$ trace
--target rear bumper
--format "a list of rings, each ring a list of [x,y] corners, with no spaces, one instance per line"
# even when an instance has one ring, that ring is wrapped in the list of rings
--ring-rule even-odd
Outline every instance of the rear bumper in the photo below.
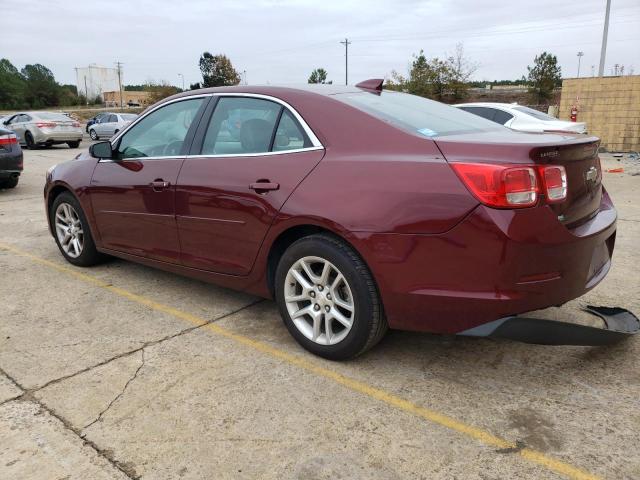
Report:
[[[41,132],[36,134],[34,137],[34,141],[37,143],[63,143],[69,141],[81,141],[83,136],[83,132],[79,129],[73,131],[65,132],[45,133]]]
[[[545,206],[519,210],[498,210],[480,206],[449,232],[436,235],[356,234],[358,246],[378,282],[387,318],[392,328],[440,333],[458,333],[498,319],[567,302],[582,295],[597,285],[609,271],[615,241],[616,211],[605,191],[598,214],[584,225],[570,230],[560,223],[551,209]]]
[[[18,146],[15,144],[13,151],[8,153],[0,153],[0,178],[7,178],[19,175],[23,169],[23,154]]]

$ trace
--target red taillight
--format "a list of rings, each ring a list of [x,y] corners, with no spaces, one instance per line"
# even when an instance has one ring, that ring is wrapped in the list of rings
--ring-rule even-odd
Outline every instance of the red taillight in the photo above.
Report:
[[[56,127],[56,123],[52,122],[37,122],[36,125],[39,128],[54,128]]]
[[[523,166],[488,164],[451,163],[452,167],[467,187],[479,201],[488,206],[498,208],[520,208],[533,206],[537,202],[539,187],[535,168],[531,166]]]
[[[0,145],[6,145],[17,144],[17,138],[15,134],[9,134],[7,135],[0,135]]]
[[[542,166],[538,168],[543,182],[543,190],[546,196],[548,203],[556,203],[564,201],[567,196],[567,175],[564,167],[551,165],[552,166]]]
[[[528,207],[536,205],[539,193],[545,196],[547,203],[558,203],[566,200],[568,188],[566,172],[564,166],[552,165],[513,165],[453,163],[451,165],[467,187],[479,201],[488,206],[498,208],[517,208]]]
[[[72,125],[73,127],[78,128],[81,126],[79,122],[74,122]]]

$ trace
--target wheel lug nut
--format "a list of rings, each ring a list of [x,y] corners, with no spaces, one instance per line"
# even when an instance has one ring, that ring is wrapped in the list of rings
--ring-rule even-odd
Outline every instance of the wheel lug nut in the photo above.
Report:
[[[325,306],[325,311],[328,312],[330,311],[330,307],[328,306],[329,305]]]
[[[310,297],[313,298],[315,298],[316,294],[315,292],[311,291],[310,293]]]
[[[318,285],[318,289],[319,291],[323,291],[323,287],[322,285]]]
[[[320,310],[320,306],[319,304],[315,304],[314,306],[314,310],[316,311]]]
[[[331,300],[331,294],[328,293],[326,296],[327,299],[330,300]]]

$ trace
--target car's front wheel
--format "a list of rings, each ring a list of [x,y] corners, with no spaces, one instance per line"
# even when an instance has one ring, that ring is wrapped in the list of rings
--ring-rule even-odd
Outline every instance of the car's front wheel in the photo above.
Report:
[[[89,134],[91,139],[94,140],[98,140],[99,136],[98,135],[94,129],[90,129]]]
[[[50,222],[53,228],[56,242],[61,252],[67,261],[75,265],[86,267],[97,264],[103,259],[103,255],[98,252],[91,234],[86,217],[77,199],[70,192],[64,192],[55,198],[50,210]]]
[[[27,131],[25,134],[25,138],[26,148],[29,149],[34,149],[36,148],[36,144],[31,133]]]
[[[277,268],[275,282],[276,299],[285,324],[292,335],[304,348],[317,355],[334,360],[348,359],[364,353],[378,342],[388,329],[377,289],[370,271],[356,252],[344,242],[330,235],[319,234],[303,238],[292,244],[284,253]]]

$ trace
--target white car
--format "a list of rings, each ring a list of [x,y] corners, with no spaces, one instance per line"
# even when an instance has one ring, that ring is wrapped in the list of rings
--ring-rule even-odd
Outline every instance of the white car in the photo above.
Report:
[[[127,126],[139,116],[135,114],[117,113],[113,113],[100,119],[89,127],[89,134],[92,140],[97,140],[102,137],[109,138]]]
[[[522,105],[501,103],[467,103],[453,106],[477,115],[515,130],[526,132],[554,132],[586,134],[586,123],[582,122],[575,122],[563,121],[544,113]]]

